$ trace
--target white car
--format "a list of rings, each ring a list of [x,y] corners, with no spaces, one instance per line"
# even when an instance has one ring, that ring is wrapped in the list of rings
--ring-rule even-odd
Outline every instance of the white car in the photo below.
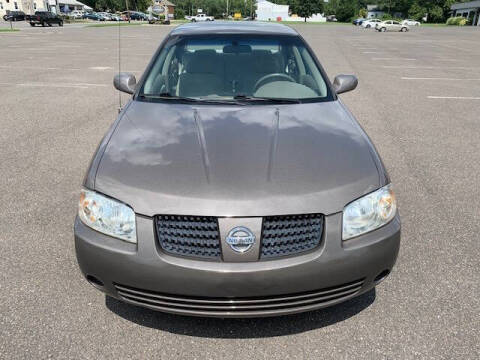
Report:
[[[367,28],[375,28],[375,25],[382,22],[381,20],[377,19],[369,19],[362,22],[362,27]]]
[[[398,31],[405,32],[409,30],[409,29],[408,25],[404,25],[397,21],[392,20],[389,20],[376,24],[375,28],[376,30],[381,32],[392,31]]]
[[[401,22],[402,25],[413,26],[419,26],[422,24],[418,21],[417,21],[410,19],[406,19]]]
[[[74,11],[70,12],[69,16],[75,19],[82,19],[83,17],[83,12],[79,10],[72,10]]]
[[[197,15],[192,17],[191,21],[193,22],[208,21],[214,21],[214,17],[212,16],[208,16],[205,14],[199,14]]]

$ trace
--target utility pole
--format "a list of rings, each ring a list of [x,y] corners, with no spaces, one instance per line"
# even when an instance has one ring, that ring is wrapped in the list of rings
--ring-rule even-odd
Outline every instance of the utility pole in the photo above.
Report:
[[[226,13],[228,19],[229,13],[229,0],[227,0],[227,6]]]

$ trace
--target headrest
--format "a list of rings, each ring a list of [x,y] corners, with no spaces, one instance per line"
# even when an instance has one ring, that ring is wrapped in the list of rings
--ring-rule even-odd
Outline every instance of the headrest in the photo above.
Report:
[[[220,61],[219,55],[214,51],[216,50],[208,49],[206,50],[197,50],[193,53],[188,55],[188,57],[183,57],[186,61],[186,71],[189,73],[215,73],[219,71]]]
[[[273,54],[268,50],[256,50],[252,52],[253,57],[254,69],[255,73],[276,73],[281,71],[280,61],[277,55]]]

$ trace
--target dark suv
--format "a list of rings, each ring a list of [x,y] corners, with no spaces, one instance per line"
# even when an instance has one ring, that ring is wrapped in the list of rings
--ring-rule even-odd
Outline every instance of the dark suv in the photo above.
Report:
[[[22,11],[11,11],[7,10],[6,15],[2,16],[5,21],[21,21],[25,20],[25,13]]]
[[[47,26],[45,25],[51,26],[56,23],[59,26],[63,26],[63,20],[60,16],[50,12],[44,11],[37,11],[34,13],[36,14],[31,16],[29,15],[26,16],[26,20],[29,21],[29,22],[32,27],[36,25]]]

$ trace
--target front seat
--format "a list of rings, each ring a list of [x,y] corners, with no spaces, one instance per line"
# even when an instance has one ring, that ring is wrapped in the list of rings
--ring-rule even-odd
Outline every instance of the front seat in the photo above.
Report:
[[[213,50],[198,50],[191,54],[187,54],[183,58],[185,72],[180,74],[178,86],[178,95],[184,97],[195,97],[213,95],[221,95],[223,83],[223,65],[220,56]]]

